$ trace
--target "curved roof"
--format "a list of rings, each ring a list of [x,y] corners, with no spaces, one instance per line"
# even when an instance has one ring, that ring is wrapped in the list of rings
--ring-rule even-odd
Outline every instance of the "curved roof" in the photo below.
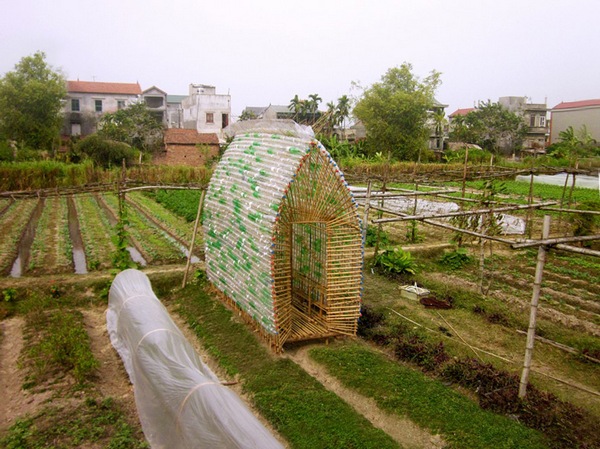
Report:
[[[274,230],[283,207],[294,207],[287,202],[283,205],[287,193],[302,165],[311,152],[318,152],[327,160],[337,182],[346,192],[358,223],[357,206],[339,169],[322,145],[315,140],[310,129],[289,121],[251,120],[237,123],[229,131],[236,135],[222,157],[214,172],[206,194],[203,223],[205,236],[207,275],[213,284],[258,322],[270,333],[276,333],[276,320],[274,307],[273,252],[275,245]]]

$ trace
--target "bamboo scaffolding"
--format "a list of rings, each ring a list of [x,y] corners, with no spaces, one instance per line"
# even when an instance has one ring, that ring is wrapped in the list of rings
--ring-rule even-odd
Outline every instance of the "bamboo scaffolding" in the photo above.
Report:
[[[544,267],[546,259],[546,246],[540,245],[538,249],[538,254],[534,285],[530,309],[530,317],[528,329],[524,363],[520,383],[518,395],[520,399],[525,397],[528,384],[529,376],[532,360],[534,345],[536,328],[537,312]],[[548,239],[550,228],[550,216],[545,215],[542,234],[542,239]]]
[[[497,208],[491,208],[467,211],[429,214],[415,215],[405,215],[401,217],[381,219],[373,220],[373,223],[386,223],[398,221],[434,219],[453,217],[479,215],[490,214],[495,213],[518,210],[533,209],[554,204],[557,202],[546,202],[544,203],[540,203],[528,205],[516,205]]]
[[[600,240],[600,235],[592,235],[590,236],[575,236],[571,237],[549,238],[544,238],[540,240],[529,241],[525,242],[516,242],[511,245],[513,249],[521,249],[539,246],[550,246],[562,243],[582,242],[587,241]]]
[[[438,222],[428,219],[421,220],[425,223],[435,226],[454,231],[459,232],[477,237],[497,241],[506,244],[511,245],[515,242],[513,240],[505,239],[495,236],[493,236],[464,229],[447,224]],[[371,206],[375,209],[389,214],[400,216],[404,216],[408,214],[401,213],[387,209]]]

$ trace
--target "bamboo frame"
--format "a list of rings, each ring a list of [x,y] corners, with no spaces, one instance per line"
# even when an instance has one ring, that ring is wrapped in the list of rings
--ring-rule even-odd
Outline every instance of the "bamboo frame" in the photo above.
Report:
[[[286,341],[295,341],[341,335],[355,335],[360,311],[362,276],[362,236],[357,207],[340,175],[336,171],[325,153],[314,146],[302,161],[280,207],[280,218],[274,229],[274,256],[273,267],[274,302],[278,317],[278,336],[275,348],[280,351]]]

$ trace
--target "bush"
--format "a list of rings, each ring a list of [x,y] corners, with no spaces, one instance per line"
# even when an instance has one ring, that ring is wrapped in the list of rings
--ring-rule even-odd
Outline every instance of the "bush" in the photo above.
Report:
[[[4,161],[8,162],[13,161],[14,158],[13,151],[8,142],[9,141],[4,140],[0,140],[0,161]]]
[[[381,268],[386,274],[408,274],[412,275],[416,274],[416,264],[410,253],[399,248],[395,248],[391,249],[388,249],[377,255],[374,266]]]
[[[374,247],[379,239],[379,246],[385,246],[389,245],[390,241],[388,233],[382,229],[378,231],[378,227],[368,226],[367,229],[365,241],[365,245],[368,247]]]
[[[123,143],[104,139],[96,134],[93,134],[83,139],[75,145],[74,149],[76,153],[83,153],[100,165],[104,167],[118,166],[122,164],[123,158],[128,166],[135,160],[136,151],[128,145]]]
[[[449,252],[444,253],[440,260],[440,263],[447,268],[451,270],[457,270],[463,267],[472,261],[471,256],[467,252],[465,248],[457,248],[456,250]]]
[[[443,342],[434,343],[415,333],[409,332],[399,337],[395,349],[395,354],[398,359],[408,361],[416,364],[421,367],[424,371],[433,371],[450,359],[445,350]]]

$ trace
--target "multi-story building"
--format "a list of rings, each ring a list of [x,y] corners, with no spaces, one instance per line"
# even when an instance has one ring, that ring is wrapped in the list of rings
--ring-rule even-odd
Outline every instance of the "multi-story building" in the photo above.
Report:
[[[122,83],[78,81],[67,81],[67,95],[64,107],[64,120],[62,134],[68,136],[75,136],[93,134],[96,130],[98,120],[103,113],[114,112],[138,100],[142,94],[139,83]]]
[[[231,114],[231,96],[228,94],[216,94],[216,87],[200,84],[190,84],[189,89],[189,95],[181,100],[181,104],[183,128],[188,129],[195,129],[200,133],[216,133],[223,139],[223,129],[229,125]]]
[[[548,141],[549,133],[549,126],[547,118],[548,108],[546,103],[527,103],[528,97],[507,96],[509,97],[499,97],[499,104],[514,113],[521,116],[528,127],[526,135],[523,142],[523,149],[528,150],[543,149]]]
[[[153,85],[152,87],[143,91],[141,96],[147,107],[158,122],[166,126],[167,126],[167,93]]]

